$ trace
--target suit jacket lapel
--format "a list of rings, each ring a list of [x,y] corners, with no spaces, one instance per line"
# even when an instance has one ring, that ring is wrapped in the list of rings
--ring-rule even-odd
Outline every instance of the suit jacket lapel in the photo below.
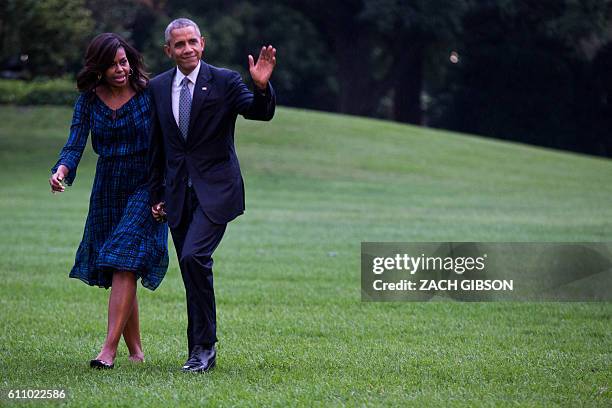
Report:
[[[199,111],[210,92],[210,83],[212,79],[209,66],[203,61],[201,61],[200,70],[195,85],[192,102],[188,135],[187,139],[189,140],[192,135],[192,131]]]
[[[173,132],[177,134],[182,141],[183,137],[180,135],[180,131],[176,122],[172,108],[172,87],[176,70],[176,68],[173,69],[166,72],[167,73],[163,78],[161,85],[162,92],[161,95],[162,98],[161,105],[164,106],[164,111],[163,113],[167,123],[167,128],[172,129]]]

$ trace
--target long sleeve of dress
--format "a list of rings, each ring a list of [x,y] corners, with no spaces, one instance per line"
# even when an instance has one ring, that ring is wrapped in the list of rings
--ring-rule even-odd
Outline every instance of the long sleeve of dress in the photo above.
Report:
[[[87,143],[88,135],[90,131],[90,104],[85,93],[81,93],[75,104],[68,140],[62,149],[60,153],[59,159],[55,165],[51,170],[51,174],[55,173],[60,165],[64,165],[70,170],[65,179],[66,184],[72,185],[76,176],[76,171],[84,150]]]

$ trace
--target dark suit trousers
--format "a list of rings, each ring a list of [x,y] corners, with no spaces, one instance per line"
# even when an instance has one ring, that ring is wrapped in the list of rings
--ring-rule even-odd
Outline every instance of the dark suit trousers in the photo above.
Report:
[[[216,312],[213,282],[213,263],[212,254],[219,244],[224,234],[227,224],[218,224],[212,223],[203,211],[198,201],[195,191],[191,187],[186,189],[184,209],[179,226],[171,231],[179,262],[181,272],[186,292],[188,323],[187,330],[189,353],[195,345],[211,346],[217,341],[216,332]]]

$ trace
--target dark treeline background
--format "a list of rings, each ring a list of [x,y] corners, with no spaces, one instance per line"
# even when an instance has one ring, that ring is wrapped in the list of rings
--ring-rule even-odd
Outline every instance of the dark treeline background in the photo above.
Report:
[[[272,1],[224,0],[0,0],[0,37],[2,70],[14,70],[30,78],[73,75],[80,69],[86,44],[96,34],[107,31],[119,32],[143,52],[150,71],[156,74],[172,66],[162,51],[164,29],[171,19],[185,15],[198,23],[207,41],[204,57],[209,63],[238,70],[248,79],[247,54],[255,54],[262,45],[272,43],[278,50],[279,63],[272,79],[283,105],[384,118],[610,157],[612,153],[612,0],[348,0]]]

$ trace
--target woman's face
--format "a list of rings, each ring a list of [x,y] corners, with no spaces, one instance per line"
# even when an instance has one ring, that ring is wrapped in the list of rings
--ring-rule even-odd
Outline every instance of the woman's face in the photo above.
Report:
[[[130,66],[124,48],[120,47],[117,51],[112,65],[106,69],[105,74],[105,79],[108,84],[112,87],[123,87],[128,85],[128,76],[130,73]]]

